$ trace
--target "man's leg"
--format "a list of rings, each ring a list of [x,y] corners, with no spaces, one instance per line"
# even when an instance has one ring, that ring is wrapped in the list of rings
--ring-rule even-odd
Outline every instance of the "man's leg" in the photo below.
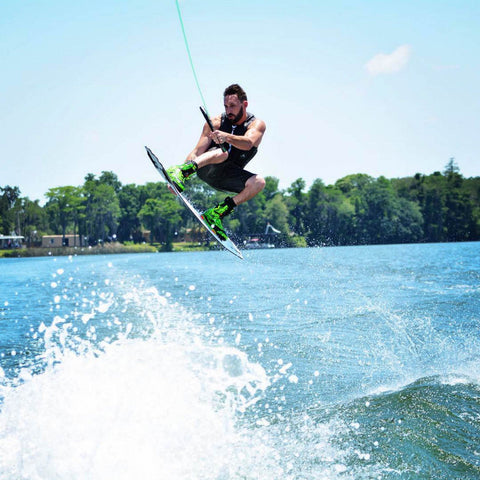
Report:
[[[249,200],[255,196],[263,190],[265,186],[265,180],[258,175],[254,175],[249,178],[245,184],[245,188],[239,193],[233,197],[233,200],[237,206]]]
[[[204,167],[211,164],[218,164],[224,162],[228,157],[228,152],[223,152],[220,148],[215,148],[203,153],[194,159],[180,165],[175,165],[167,169],[167,173],[172,181],[180,192],[183,192],[185,187],[185,181],[196,172],[200,168]]]
[[[228,238],[223,226],[222,219],[233,211],[236,206],[249,200],[262,191],[265,186],[265,180],[261,177],[257,175],[250,176],[245,184],[245,188],[233,198],[229,197],[215,207],[208,209],[203,213],[202,217],[219,236],[224,239]]]
[[[224,162],[228,157],[228,152],[223,152],[220,148],[216,148],[203,153],[198,156],[195,160],[199,168],[212,164],[216,164]]]

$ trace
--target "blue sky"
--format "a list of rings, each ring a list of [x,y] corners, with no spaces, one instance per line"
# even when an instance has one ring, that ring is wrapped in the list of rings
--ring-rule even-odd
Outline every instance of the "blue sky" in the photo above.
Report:
[[[277,177],[283,189],[301,176],[309,186],[316,177],[329,184],[348,174],[361,173],[392,178],[441,170],[453,156],[464,176],[480,176],[480,1],[459,0],[355,0],[297,0],[179,1],[198,78],[211,115],[223,111],[222,89],[231,83],[241,83],[249,97],[249,109],[268,124],[260,151],[249,166],[250,171]],[[195,144],[202,128],[201,101],[189,64],[174,0],[101,1],[12,0],[0,2],[0,53],[2,72],[0,79],[0,186],[19,186],[23,195],[44,202],[44,195],[50,187],[83,184],[85,174],[114,170],[123,184],[160,180],[143,150],[146,144],[167,164],[180,163]]]

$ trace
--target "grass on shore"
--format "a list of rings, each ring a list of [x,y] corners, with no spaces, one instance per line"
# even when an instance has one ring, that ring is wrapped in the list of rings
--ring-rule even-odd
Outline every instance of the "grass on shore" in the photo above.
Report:
[[[27,257],[50,256],[90,255],[95,254],[139,253],[154,252],[158,251],[156,247],[146,244],[137,244],[125,245],[118,243],[108,244],[103,246],[87,247],[57,247],[53,248],[39,247],[24,248],[18,249],[0,250],[0,257],[8,258]]]
[[[115,243],[100,246],[90,247],[57,247],[53,248],[39,247],[24,248],[16,249],[0,250],[0,258],[38,257],[41,256],[60,256],[106,254],[135,253],[153,253],[163,251],[162,245],[158,244],[153,245],[149,244],[137,244],[129,243],[127,244]],[[194,242],[174,242],[172,252],[198,251],[207,250],[213,245],[208,246]]]

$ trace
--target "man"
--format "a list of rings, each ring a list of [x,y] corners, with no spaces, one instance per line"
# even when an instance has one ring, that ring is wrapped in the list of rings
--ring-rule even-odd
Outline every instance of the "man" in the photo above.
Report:
[[[206,122],[198,143],[182,165],[173,166],[166,170],[170,177],[180,191],[184,190],[186,181],[192,174],[197,173],[198,177],[217,190],[236,193],[234,197],[226,197],[224,201],[216,206],[205,211],[202,216],[221,238],[227,238],[222,222],[222,218],[231,213],[236,206],[249,200],[265,188],[265,180],[261,177],[244,169],[247,164],[255,155],[266,129],[265,123],[246,110],[248,103],[247,96],[243,89],[236,83],[226,88],[224,92],[224,101],[225,113],[212,119],[213,132]]]

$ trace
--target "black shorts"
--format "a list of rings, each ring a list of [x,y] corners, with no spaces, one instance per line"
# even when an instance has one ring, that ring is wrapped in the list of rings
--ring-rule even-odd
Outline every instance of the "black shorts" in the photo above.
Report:
[[[232,162],[227,161],[217,164],[211,164],[197,170],[197,176],[206,183],[215,189],[227,192],[239,193],[243,190],[248,179],[256,174],[249,172]]]

